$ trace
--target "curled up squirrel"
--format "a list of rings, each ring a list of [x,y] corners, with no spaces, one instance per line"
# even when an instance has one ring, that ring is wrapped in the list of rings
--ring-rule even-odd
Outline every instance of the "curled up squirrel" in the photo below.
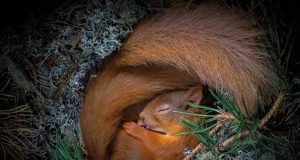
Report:
[[[162,10],[151,17],[139,23],[135,28],[134,32],[129,36],[120,52],[107,59],[101,72],[88,89],[81,112],[81,128],[89,159],[98,159],[105,160],[110,158],[110,146],[119,132],[128,113],[137,113],[137,106],[143,106],[144,102],[152,99],[162,93],[173,90],[187,89],[191,86],[206,86],[221,92],[225,91],[231,95],[243,115],[254,115],[257,105],[262,108],[271,102],[271,96],[277,92],[279,78],[275,72],[268,56],[257,41],[259,36],[264,33],[258,30],[253,19],[246,15],[238,14],[221,5],[212,3],[204,3],[190,9],[182,8],[174,8]]]

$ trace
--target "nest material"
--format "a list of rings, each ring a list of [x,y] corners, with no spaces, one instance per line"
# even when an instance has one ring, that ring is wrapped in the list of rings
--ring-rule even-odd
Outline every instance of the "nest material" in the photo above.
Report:
[[[149,13],[144,4],[140,4],[133,0],[119,1],[101,1],[92,0],[88,1],[78,1],[64,4],[50,15],[45,21],[23,26],[20,33],[10,30],[2,33],[0,42],[2,55],[0,56],[1,62],[1,89],[0,100],[2,105],[0,113],[1,123],[0,137],[1,155],[5,158],[11,157],[15,159],[46,159],[54,153],[57,133],[63,136],[74,140],[78,145],[82,146],[79,124],[79,112],[81,103],[90,72],[99,67],[103,59],[114,51],[119,49],[127,35],[133,30],[132,28],[135,23]]]

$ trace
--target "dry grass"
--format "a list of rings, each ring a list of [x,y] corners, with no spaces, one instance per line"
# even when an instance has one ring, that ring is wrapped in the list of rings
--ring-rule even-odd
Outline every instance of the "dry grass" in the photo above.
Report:
[[[25,159],[30,154],[37,154],[39,151],[39,147],[32,142],[32,136],[36,129],[30,128],[31,124],[31,119],[33,118],[33,114],[31,108],[27,105],[20,105],[22,106],[11,107],[11,109],[4,110],[0,110],[0,143],[2,150],[3,157],[2,158],[6,159],[5,155],[10,156],[15,159]]]

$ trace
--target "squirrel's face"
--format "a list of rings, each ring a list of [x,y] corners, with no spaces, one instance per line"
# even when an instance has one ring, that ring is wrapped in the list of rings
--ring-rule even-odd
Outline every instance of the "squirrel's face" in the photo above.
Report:
[[[159,133],[166,134],[171,134],[181,130],[182,127],[181,127],[179,123],[179,119],[181,115],[178,114],[173,112],[172,110],[181,110],[179,106],[185,105],[183,100],[182,97],[181,92],[176,92],[172,93],[167,93],[159,96],[147,104],[143,111],[139,114],[139,118],[138,123],[141,126],[145,128]]]
[[[138,124],[143,127],[149,130],[157,132],[163,134],[170,134],[170,132],[176,129],[179,124],[178,116],[176,119],[174,116],[171,116],[175,113],[172,113],[171,109],[172,109],[170,105],[168,104],[162,104],[160,105],[164,108],[148,108],[142,111],[139,116]]]
[[[183,127],[180,124],[180,118],[185,116],[182,114],[173,112],[174,110],[184,112],[190,112],[194,113],[199,112],[199,108],[192,108],[188,106],[186,102],[190,102],[194,103],[199,104],[203,96],[202,93],[202,87],[191,87],[190,89],[186,90],[175,91],[167,93],[162,94],[158,96],[148,103],[139,115],[138,123],[140,126],[153,131],[164,134],[174,134],[183,131]]]

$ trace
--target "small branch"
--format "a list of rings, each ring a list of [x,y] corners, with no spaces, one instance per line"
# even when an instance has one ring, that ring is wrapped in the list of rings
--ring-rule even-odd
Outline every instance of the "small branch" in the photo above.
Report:
[[[224,142],[223,142],[221,146],[223,150],[225,148],[230,144],[236,139],[239,139],[249,134],[251,132],[248,130],[246,130],[244,131],[239,134],[235,136],[232,136]]]
[[[213,128],[209,133],[210,136],[214,134],[223,126],[222,123],[218,122],[216,126],[216,127]]]
[[[277,113],[280,108],[282,101],[283,101],[284,95],[283,93],[279,93],[279,94],[271,109],[269,111],[260,121],[258,127],[259,128],[263,127],[270,119],[273,115]],[[248,130],[246,130],[242,132],[236,136],[232,136],[224,142],[223,141],[222,148],[225,148],[230,144],[236,139],[239,139],[251,133],[250,132],[249,130]]]
[[[283,93],[279,93],[279,94],[271,109],[269,111],[260,121],[258,127],[259,128],[263,127],[271,118],[273,115],[277,113],[280,108],[282,102],[284,98],[284,94]],[[244,130],[244,131],[237,135],[232,136],[222,143],[221,147],[224,149],[225,148],[229,145],[235,140],[237,140],[251,133],[250,132],[249,130]],[[188,156],[187,156],[182,160],[189,160],[192,158],[201,150],[205,151],[206,150],[205,145],[204,147],[202,143],[199,143]],[[222,114],[218,114],[217,117],[224,120],[235,120],[235,118],[229,114],[227,113],[220,113]],[[219,122],[218,122],[217,126],[210,131],[209,134],[210,136],[216,133],[223,125]]]
[[[71,44],[72,48],[71,46],[70,52],[73,53],[74,53],[76,47],[79,43],[81,39],[82,35],[82,31],[80,30],[78,30],[76,34],[76,37],[75,35]]]
[[[278,97],[277,98],[269,112],[262,118],[264,119],[261,119],[258,127],[260,128],[264,126],[270,119],[273,115],[277,113],[280,108],[281,105],[280,104],[282,103],[284,96],[284,94],[283,93],[279,93]]]
[[[200,143],[192,150],[193,151],[182,160],[189,160],[193,157],[201,150],[206,150],[206,147],[202,145],[204,144]],[[223,125],[219,122],[218,122],[216,126],[209,132],[209,136],[210,136],[216,133]]]

